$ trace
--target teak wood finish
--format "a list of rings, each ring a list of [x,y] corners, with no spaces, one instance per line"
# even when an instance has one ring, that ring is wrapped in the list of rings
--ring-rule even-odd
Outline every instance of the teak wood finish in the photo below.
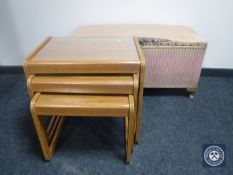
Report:
[[[38,53],[40,49],[41,49],[50,41],[52,37],[50,36],[48,37],[44,40],[30,53],[25,60],[23,64],[24,74],[25,72],[26,79],[29,77],[30,73],[28,67],[28,63],[32,58],[34,56]]]
[[[39,46],[41,47],[36,48],[28,58],[24,65],[26,75],[33,74],[75,74],[79,73],[90,74],[110,73],[127,74],[138,73],[140,68],[140,60],[138,56],[135,52],[135,46],[134,41],[130,38],[87,38],[63,38],[55,37],[51,38],[49,37]]]
[[[52,75],[54,76],[49,75],[45,76],[38,75],[29,75],[27,83],[30,95],[31,97],[36,92],[69,93],[78,93],[101,94],[135,94],[136,99],[137,88],[134,84],[137,86],[137,76],[135,77],[129,75],[113,76],[101,75],[103,76],[97,75],[99,76],[91,75]]]
[[[109,96],[92,95],[56,94],[44,94],[36,93],[34,97],[32,98],[30,106],[34,123],[36,127],[37,132],[42,149],[45,160],[49,160],[52,158],[58,138],[61,132],[64,117],[60,116],[69,116],[73,117],[80,116],[85,116],[125,117],[125,127],[126,149],[126,162],[129,163],[131,156],[133,146],[134,128],[134,110],[135,112],[133,95]],[[47,131],[41,119],[43,115],[59,116],[57,117],[52,117],[51,121],[47,129]]]
[[[88,38],[83,39],[65,38],[56,38],[48,37],[28,56],[24,64],[24,69],[27,80],[28,89],[31,99],[32,97],[31,108],[33,118],[45,158],[47,160],[51,159],[56,143],[64,122],[65,116],[91,116],[93,115],[87,112],[94,111],[93,116],[98,115],[102,116],[109,115],[114,116],[113,109],[109,111],[103,108],[108,106],[111,101],[101,106],[102,110],[96,110],[93,103],[99,95],[127,95],[133,104],[129,106],[130,111],[134,110],[134,121],[130,125],[129,116],[125,117],[125,134],[126,142],[129,138],[133,142],[138,143],[139,133],[140,126],[137,125],[141,123],[141,117],[143,90],[143,84],[144,68],[144,58],[142,54],[140,46],[133,43],[136,39],[131,41],[129,38],[118,38],[98,39]],[[70,102],[72,100],[88,104],[90,108],[83,108],[77,104],[72,110],[66,108],[68,104],[63,104],[59,101],[68,98]],[[46,133],[40,118],[41,115],[51,115],[52,117]],[[126,144],[127,158],[128,163],[130,159],[129,148],[131,154],[134,144]],[[74,99],[70,93],[74,94],[88,94],[89,101],[80,98],[85,96],[76,95]],[[123,108],[119,102],[117,115],[124,111],[119,112],[119,108]],[[98,41],[104,43],[104,48],[99,46]],[[47,95],[42,93],[52,93]],[[107,43],[107,49],[105,46]],[[131,42],[131,44],[126,44]]]
[[[139,135],[141,124],[142,109],[143,99],[144,82],[145,72],[145,58],[137,37],[134,37],[134,39],[139,56],[141,62],[140,67],[140,72],[138,93],[138,98],[137,102],[138,102],[137,110],[136,125],[135,142],[136,143],[140,142],[139,141]]]

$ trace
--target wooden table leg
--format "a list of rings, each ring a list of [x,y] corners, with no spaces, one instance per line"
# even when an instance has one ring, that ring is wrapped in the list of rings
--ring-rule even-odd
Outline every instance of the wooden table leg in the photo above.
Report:
[[[136,133],[137,120],[138,116],[137,117],[138,111],[137,113],[138,107],[138,92],[139,82],[139,78],[138,74],[134,74],[133,76],[134,80],[134,90],[133,94],[134,98],[134,105],[135,111],[134,115],[135,113],[134,127],[133,125],[134,131],[134,137]],[[132,150],[133,152],[134,146],[134,145],[133,143]],[[135,139],[135,137],[133,138]],[[135,142],[135,140],[133,141]]]
[[[62,130],[65,118],[61,116],[53,116],[48,126],[47,131],[45,128],[44,124],[42,120],[42,116],[38,116],[36,113],[35,108],[36,99],[37,100],[40,94],[38,92],[33,98],[31,101],[31,105],[30,106],[33,120],[37,133],[40,143],[45,160],[49,160],[51,159],[55,149],[57,142]]]
[[[138,54],[140,58],[141,64],[140,68],[139,87],[138,97],[137,116],[136,130],[135,139],[135,143],[138,143],[139,141],[139,135],[141,124],[142,107],[143,99],[144,82],[145,66],[145,58],[137,37],[135,37],[134,40],[135,40],[135,44],[137,48]]]
[[[129,163],[131,158],[132,149],[134,138],[134,130],[133,126],[135,121],[134,114],[134,99],[132,95],[129,95],[129,101],[130,107],[129,112],[128,121],[129,125],[128,130],[128,136],[126,137],[127,139],[127,146],[126,159],[126,163]]]

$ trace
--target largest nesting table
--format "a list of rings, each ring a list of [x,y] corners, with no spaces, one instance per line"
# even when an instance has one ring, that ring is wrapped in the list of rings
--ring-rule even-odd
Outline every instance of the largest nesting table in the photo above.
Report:
[[[82,116],[90,110],[89,114],[93,117],[96,113],[101,116],[111,114],[108,110],[114,111],[114,115],[119,115],[119,104],[123,109],[129,101],[129,105],[133,101],[134,112],[136,120],[132,126],[135,126],[133,130],[134,143],[138,143],[141,120],[144,73],[144,57],[136,38],[92,38],[48,37],[28,56],[24,64],[24,69],[30,96],[32,100],[31,105],[32,115],[36,115],[35,106],[36,101],[38,114],[46,114],[55,115],[51,120],[48,126],[48,136],[45,137],[53,144],[50,150],[43,150],[44,139],[40,140],[45,159],[50,160],[57,139],[53,140],[53,135],[58,136],[65,119],[59,114],[61,113],[73,116],[76,113],[71,110],[78,112],[74,107],[78,106],[79,110],[78,114]],[[94,114],[86,105],[86,103],[97,105]],[[54,105],[49,103],[58,104],[60,113],[55,111]],[[67,110],[65,107],[70,99],[73,103]],[[104,97],[92,96],[98,94],[107,95]],[[40,132],[41,128],[36,128],[40,139]],[[57,103],[55,99],[65,101],[62,103]],[[79,96],[79,94],[89,94],[86,96]],[[129,95],[129,100],[124,96],[122,95]],[[102,105],[106,105],[106,112],[104,109]],[[35,124],[40,120],[34,119]],[[128,162],[131,156],[127,156]],[[116,94],[120,96],[115,98]],[[93,103],[91,99],[95,101]],[[111,97],[113,98],[111,102]],[[56,127],[58,128],[56,132]]]

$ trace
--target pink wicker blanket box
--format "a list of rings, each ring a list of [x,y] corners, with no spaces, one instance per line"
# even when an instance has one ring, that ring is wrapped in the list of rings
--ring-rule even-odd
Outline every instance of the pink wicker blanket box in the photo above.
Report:
[[[207,41],[202,37],[190,28],[185,26],[160,25],[150,24],[125,24],[123,25],[101,25],[83,26],[77,29],[73,36],[80,37],[130,37],[128,36],[138,37],[141,45],[143,49],[146,61],[145,72],[145,82],[144,87],[149,88],[186,88],[191,95],[197,90],[202,64],[207,46]]]

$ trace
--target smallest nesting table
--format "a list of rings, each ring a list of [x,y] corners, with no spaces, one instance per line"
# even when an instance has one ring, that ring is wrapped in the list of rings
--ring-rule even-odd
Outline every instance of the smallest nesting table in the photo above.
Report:
[[[144,72],[144,58],[139,46],[132,38],[74,38],[48,37],[29,55],[24,64],[24,69],[27,80],[28,89],[31,100],[31,109],[32,115],[44,156],[47,161],[51,159],[59,136],[61,132],[65,116],[80,117],[96,116],[113,117],[125,117],[126,161],[130,161],[131,154],[133,150],[133,142],[138,143],[141,118]],[[47,128],[43,121],[42,116],[52,116]]]

